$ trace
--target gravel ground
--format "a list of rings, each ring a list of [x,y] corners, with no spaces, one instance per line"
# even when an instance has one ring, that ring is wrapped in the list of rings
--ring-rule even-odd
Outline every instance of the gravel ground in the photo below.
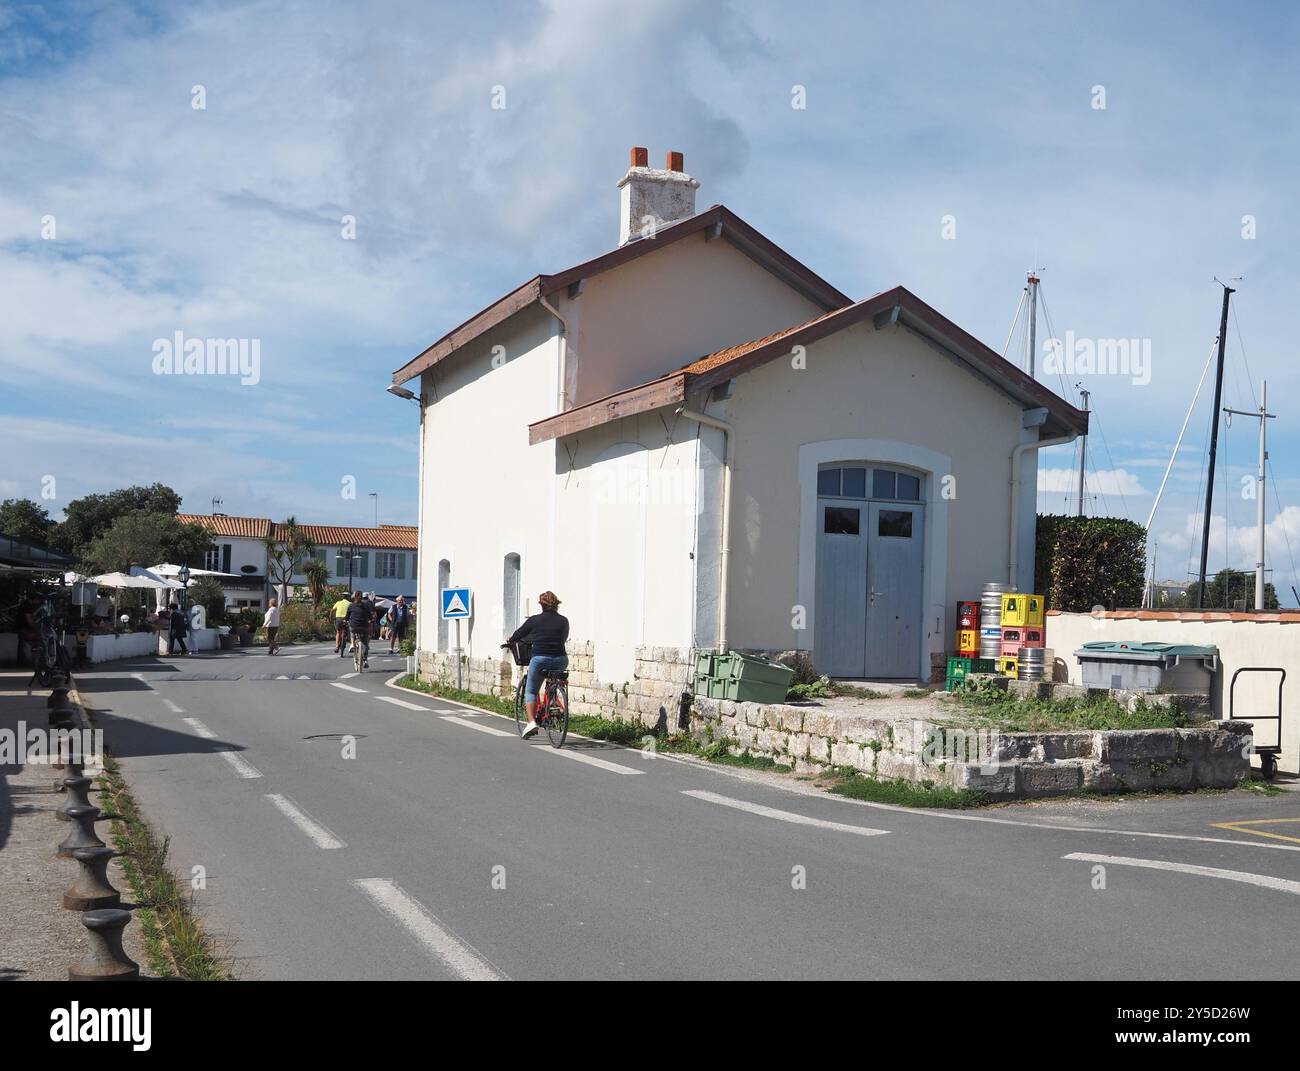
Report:
[[[69,966],[81,958],[87,945],[79,914],[62,908],[62,896],[75,877],[77,863],[57,857],[56,846],[67,835],[68,825],[54,816],[65,797],[53,787],[63,773],[43,764],[0,766],[0,980],[66,980]],[[0,671],[0,731],[15,731],[20,720],[29,728],[47,725],[46,691],[26,696],[27,671]],[[133,921],[125,931],[125,947],[130,956],[143,965],[139,924]],[[108,871],[112,882],[129,902],[127,881],[116,859]],[[107,823],[97,825],[101,839],[107,839]]]

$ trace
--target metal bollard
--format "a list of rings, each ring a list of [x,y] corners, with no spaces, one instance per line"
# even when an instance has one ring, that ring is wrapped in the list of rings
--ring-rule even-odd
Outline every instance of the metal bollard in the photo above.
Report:
[[[86,957],[68,970],[69,981],[97,981],[130,980],[139,978],[139,966],[126,955],[122,945],[123,930],[131,918],[131,912],[118,908],[105,908],[84,912],[82,921],[88,932],[90,950]]]
[[[73,807],[93,807],[89,799],[89,793],[93,784],[92,779],[84,776],[70,776],[63,779],[62,784],[67,797],[64,805],[55,812],[56,818],[62,821],[70,821]]]
[[[66,728],[74,727],[75,708],[68,704],[50,708],[48,716],[48,723],[51,727]]]
[[[47,707],[65,706],[70,704],[69,696],[70,688],[67,683],[54,685],[51,690],[51,694],[47,698]]]
[[[105,846],[95,833],[94,823],[100,812],[99,808],[92,806],[75,806],[66,810],[72,826],[67,837],[58,845],[57,854],[64,858],[73,858],[74,851],[81,848],[96,848]]]
[[[78,876],[62,897],[64,909],[82,911],[119,907],[122,895],[108,881],[107,868],[111,859],[120,854],[109,847],[95,848],[82,848],[74,850],[73,857],[80,865]]]

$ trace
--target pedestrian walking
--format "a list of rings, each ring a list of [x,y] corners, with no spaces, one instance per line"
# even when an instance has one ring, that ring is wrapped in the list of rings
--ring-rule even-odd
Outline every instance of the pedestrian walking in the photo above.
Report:
[[[188,625],[185,614],[181,612],[177,604],[173,602],[169,606],[169,633],[168,652],[169,656],[176,653],[175,646],[179,643],[181,655],[188,656],[190,652],[185,641],[188,630]]]
[[[267,653],[274,656],[279,650],[277,639],[280,624],[280,609],[276,598],[272,597],[269,601],[268,608],[264,617],[263,626],[266,630],[269,648]]]
[[[399,595],[394,606],[388,611],[388,637],[390,645],[390,654],[395,653],[405,638],[410,618],[410,612],[407,606],[403,595]]]

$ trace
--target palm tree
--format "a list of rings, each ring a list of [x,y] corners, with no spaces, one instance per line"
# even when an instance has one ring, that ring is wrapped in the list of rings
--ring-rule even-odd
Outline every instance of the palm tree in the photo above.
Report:
[[[329,572],[328,567],[324,561],[318,558],[313,557],[303,565],[302,573],[306,581],[313,607],[313,615],[318,613],[329,582]]]
[[[306,559],[314,559],[316,548],[314,542],[298,526],[294,517],[290,516],[280,525],[276,526],[264,540],[268,561],[268,575],[279,586],[279,599],[282,606],[288,601],[287,587]]]

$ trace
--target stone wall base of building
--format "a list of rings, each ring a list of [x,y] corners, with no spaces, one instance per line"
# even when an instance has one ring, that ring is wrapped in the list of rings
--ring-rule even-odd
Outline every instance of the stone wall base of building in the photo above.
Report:
[[[1049,796],[1084,791],[1108,793],[1162,789],[1230,788],[1249,772],[1250,723],[1234,722],[1230,728],[1165,729],[1034,733],[982,731],[911,718],[876,718],[823,711],[814,706],[772,705],[695,698],[690,721],[691,736],[705,745],[724,743],[731,754],[767,757],[797,772],[819,773],[833,767],[847,767],[869,776],[977,790],[994,799]]]

